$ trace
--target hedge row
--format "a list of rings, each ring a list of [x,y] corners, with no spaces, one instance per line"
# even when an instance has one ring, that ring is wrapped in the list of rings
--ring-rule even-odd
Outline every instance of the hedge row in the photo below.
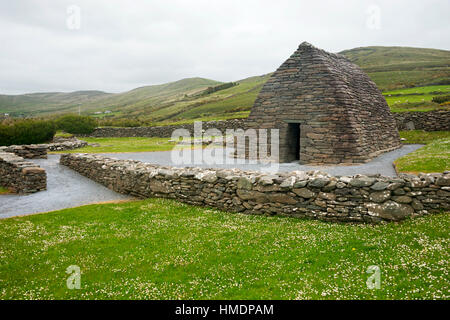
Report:
[[[205,95],[209,94],[222,90],[232,87],[238,84],[239,83],[230,82],[228,83],[224,83],[213,87],[209,87],[201,93],[203,94],[201,95]]]
[[[57,125],[58,129],[68,133],[75,134],[88,134],[94,131],[97,126],[96,120],[88,116],[70,115],[65,115],[56,120]]]
[[[444,103],[450,101],[450,95],[439,95],[441,96],[436,96],[432,98],[432,102],[439,103]]]
[[[9,124],[0,124],[0,145],[6,146],[13,145],[31,144],[44,143],[52,140],[56,130],[56,126],[53,121],[43,120],[34,120],[28,119],[26,120],[19,120]]]
[[[97,126],[95,119],[86,116],[70,115],[66,115],[54,120],[39,120],[35,119],[13,120],[14,121],[0,123],[0,146],[46,143],[52,140],[55,134],[58,129],[71,134],[88,134],[94,131]]]

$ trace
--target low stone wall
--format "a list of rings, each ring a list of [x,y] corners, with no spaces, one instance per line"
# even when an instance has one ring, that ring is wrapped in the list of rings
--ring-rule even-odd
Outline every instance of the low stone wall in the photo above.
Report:
[[[393,113],[395,119],[397,123],[398,130],[413,130],[436,131],[450,131],[450,110],[434,110],[436,111],[422,112],[411,112]]]
[[[450,209],[450,172],[398,178],[377,176],[332,177],[319,171],[311,172],[296,171],[288,173],[279,173],[272,175],[267,173],[222,169],[182,168],[165,167],[129,160],[118,160],[97,155],[79,154],[64,154],[59,162],[117,192],[144,198],[153,197],[172,198],[186,203],[213,207],[234,212],[242,212],[250,214],[273,214],[300,217],[305,217],[329,221],[377,223],[383,221],[397,221],[407,218]]]
[[[55,138],[55,142],[47,144],[47,149],[50,151],[60,151],[71,150],[84,147],[88,145],[89,144],[85,141],[79,140],[75,138],[65,138],[67,139],[62,139],[56,140]]]
[[[21,157],[18,156],[13,153],[0,152],[0,185],[16,193],[32,193],[46,189],[46,173],[44,169],[35,164],[26,161]]]
[[[171,137],[173,131],[177,129],[188,129],[193,135],[194,129],[194,123],[188,124],[149,127],[140,127],[120,128],[112,127],[98,128],[92,133],[88,135],[81,135],[79,136],[100,137],[166,137]],[[228,129],[247,129],[247,127],[245,119],[233,119],[229,120],[217,121],[202,122],[202,129],[205,130],[212,128],[220,129],[224,135],[227,128]]]
[[[87,146],[89,144],[86,142],[81,140],[70,138],[72,139],[63,139],[56,142],[51,143],[47,144],[27,145],[18,145],[4,146],[0,147],[0,152],[4,152],[13,153],[20,157],[28,159],[47,159],[47,151],[62,151],[75,149]]]
[[[46,159],[47,157],[47,145],[10,145],[12,146],[4,147],[0,147],[0,152],[14,153],[16,155],[23,158],[32,159]]]

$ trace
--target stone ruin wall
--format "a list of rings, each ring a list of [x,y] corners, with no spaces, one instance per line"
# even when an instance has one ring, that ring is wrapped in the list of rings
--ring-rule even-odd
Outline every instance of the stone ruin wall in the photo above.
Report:
[[[8,189],[12,192],[19,193],[32,193],[47,189],[46,188],[46,173],[44,169],[33,163],[27,161],[13,153],[1,152],[0,150],[0,185]]]
[[[87,146],[88,144],[87,142],[76,139],[62,139],[61,141],[47,144],[20,145],[0,146],[0,152],[14,153],[16,155],[23,158],[30,159],[47,159],[47,155],[48,151],[59,151],[70,150],[79,148]]]
[[[397,178],[378,176],[332,177],[320,172],[296,172],[271,174],[231,169],[178,168],[153,165],[131,160],[118,160],[97,155],[79,154],[66,154],[61,157],[60,163],[95,181],[119,193],[128,194],[141,198],[158,197],[175,199],[189,204],[207,206],[229,211],[250,214],[262,214],[312,218],[326,221],[378,223],[384,221],[399,221],[409,217],[419,216],[450,209],[450,172]]]
[[[0,152],[3,152],[12,153],[20,157],[28,159],[47,159],[47,146],[45,145],[10,145],[12,146],[4,147],[0,147]]]
[[[47,159],[47,150],[54,151],[70,150],[86,146],[87,142],[76,139],[59,139],[61,140],[48,144],[22,145],[0,146],[0,186],[4,187],[12,192],[24,194],[37,192],[46,189],[47,180],[46,175],[46,171],[38,165],[23,159]]]
[[[96,128],[91,134],[85,135],[78,135],[81,137],[85,136],[88,137],[155,137],[170,138],[174,130],[179,129],[186,129],[193,134],[194,130],[194,123],[187,124],[146,127],[110,127]],[[246,119],[233,119],[229,120],[213,121],[202,122],[202,129],[206,130],[215,128],[219,130],[224,134],[227,129],[247,129],[248,127]]]
[[[393,113],[397,123],[398,130],[413,130],[436,131],[450,131],[450,110],[432,110],[434,111],[422,112],[411,112]]]

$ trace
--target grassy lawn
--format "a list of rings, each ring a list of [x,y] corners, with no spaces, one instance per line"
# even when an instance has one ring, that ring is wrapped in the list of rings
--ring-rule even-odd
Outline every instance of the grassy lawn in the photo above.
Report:
[[[406,88],[383,92],[383,95],[388,95],[386,96],[395,95],[403,95],[420,94],[420,95],[432,93],[449,93],[450,91],[450,86],[448,85],[436,85],[434,86],[424,86],[420,87]]]
[[[385,96],[386,102],[387,100],[388,105],[392,105],[397,104],[411,102],[409,103],[419,102],[423,102],[427,101],[430,102],[435,95],[431,94],[424,94],[422,95],[410,95],[390,96]]]
[[[436,110],[450,110],[449,106],[440,106],[439,104],[431,102],[415,102],[411,103],[407,102],[408,103],[402,103],[391,105],[390,108],[391,112],[395,113],[402,112],[426,112]]]
[[[398,170],[402,172],[416,173],[421,172],[427,173],[434,172],[441,172],[450,170],[450,138],[434,140],[421,148],[394,161],[395,164]]]
[[[73,134],[68,133],[58,130],[55,135],[55,137],[64,138],[70,138],[74,136]]]
[[[400,137],[407,139],[405,143],[414,143],[427,144],[423,147],[394,161],[395,164],[400,172],[416,173],[421,172],[427,173],[432,172],[442,172],[450,169],[450,131],[432,132],[417,131],[400,131]]]
[[[81,138],[81,139],[90,143],[95,143],[101,145],[97,147],[88,146],[83,148],[59,152],[51,152],[54,153],[103,153],[126,152],[167,151],[172,149],[177,144],[173,142],[169,142],[170,138],[157,138],[135,137],[128,138]]]
[[[5,194],[9,193],[8,189],[4,188],[5,187],[0,186],[0,196],[1,194]]]
[[[445,81],[449,78],[450,71],[450,67],[443,67],[441,68],[429,68],[422,70],[413,69],[409,70],[380,71],[376,72],[370,72],[366,69],[366,71],[371,79],[375,82],[380,90],[390,90],[399,88],[430,84],[433,83],[438,83],[441,81]]]
[[[416,144],[427,144],[436,140],[448,138],[450,138],[450,131],[432,131],[430,132],[418,130],[411,130],[409,131],[400,131],[400,137],[405,139],[407,140],[403,142],[405,143]]]
[[[412,111],[419,112],[424,112],[439,109],[448,109],[448,107],[444,107],[432,102],[432,98],[441,94],[448,94],[450,91],[450,86],[446,85],[435,85],[433,86],[428,86],[409,88],[383,92],[383,94],[392,112],[408,112]]]
[[[355,299],[363,298],[411,299],[446,299],[450,297],[448,284],[450,215],[445,213],[384,225],[345,225],[289,218],[234,214],[180,204],[172,200],[150,199],[149,200],[86,206],[43,214],[0,220],[0,299],[122,299],[126,298],[149,299]],[[66,286],[66,268],[75,264],[81,268],[81,290],[69,290]],[[367,267],[377,265],[381,271],[381,289],[371,291],[366,287]]]

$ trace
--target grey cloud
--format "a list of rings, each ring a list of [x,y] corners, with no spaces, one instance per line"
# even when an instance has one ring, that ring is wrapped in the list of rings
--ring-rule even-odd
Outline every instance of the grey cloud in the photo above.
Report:
[[[304,39],[330,52],[370,45],[396,45],[450,49],[450,41],[448,37],[450,26],[446,19],[450,6],[449,1],[423,1],[419,0],[379,1],[291,1],[287,0],[269,1],[242,0],[216,1],[207,0],[97,1],[77,0],[69,1],[26,0],[22,1],[4,1],[0,3],[0,70],[0,93],[18,93],[42,91],[69,91],[89,89],[96,89],[112,92],[124,91],[139,86],[173,81],[186,77],[199,76],[225,81],[229,81],[274,71]],[[81,30],[71,30],[66,27],[68,5],[77,5],[81,10]],[[380,10],[380,29],[367,29],[368,7],[375,4]]]

